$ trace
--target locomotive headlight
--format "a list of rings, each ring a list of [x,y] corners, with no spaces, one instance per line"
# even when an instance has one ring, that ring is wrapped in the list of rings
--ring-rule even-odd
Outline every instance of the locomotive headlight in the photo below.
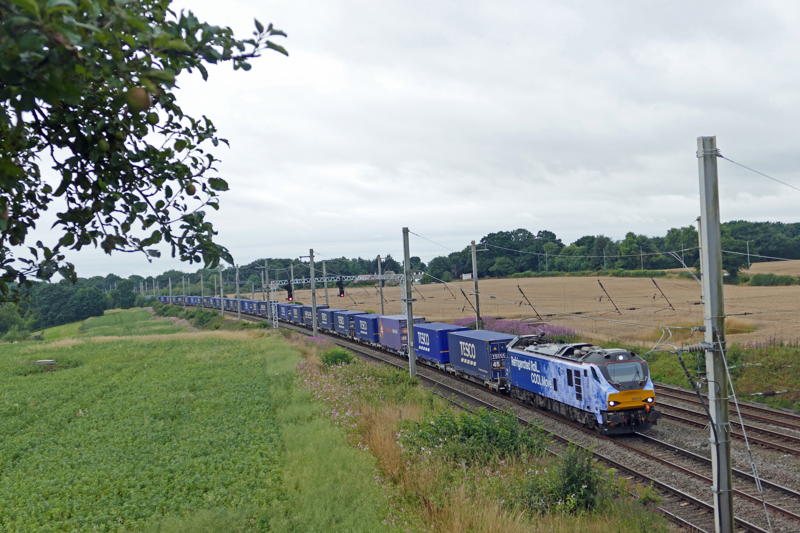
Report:
[[[617,402],[613,401],[610,401],[608,402],[609,406],[613,407],[613,406],[617,405]]]
[[[653,397],[648,397],[646,401],[648,402],[646,403],[653,403],[654,399]]]

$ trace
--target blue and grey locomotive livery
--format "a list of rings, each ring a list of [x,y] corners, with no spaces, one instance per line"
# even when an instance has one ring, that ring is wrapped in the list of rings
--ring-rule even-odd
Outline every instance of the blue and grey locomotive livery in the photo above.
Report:
[[[605,434],[631,433],[639,429],[647,429],[661,417],[655,409],[655,394],[647,363],[639,356],[624,349],[606,349],[586,343],[554,343],[545,341],[542,336],[523,336],[511,342],[507,351],[506,360],[508,391],[510,395],[540,408],[548,409]]]
[[[655,408],[655,394],[647,363],[639,356],[624,349],[607,349],[586,343],[553,342],[540,335],[515,336],[501,333],[479,330],[438,323],[424,323],[425,318],[415,317],[415,354],[419,362],[442,369],[540,408],[550,410],[604,434],[624,434],[646,429],[657,422],[661,415]],[[322,331],[404,355],[407,347],[407,328],[405,315],[387,316],[335,309],[320,304],[317,309],[319,327]],[[262,302],[211,297],[186,297],[186,304],[238,310],[240,305],[243,313],[267,316],[269,306]],[[280,320],[306,326],[312,322],[312,307],[278,302],[277,307]],[[172,297],[172,303],[183,304],[183,297]],[[170,297],[157,297],[164,303],[170,303]]]

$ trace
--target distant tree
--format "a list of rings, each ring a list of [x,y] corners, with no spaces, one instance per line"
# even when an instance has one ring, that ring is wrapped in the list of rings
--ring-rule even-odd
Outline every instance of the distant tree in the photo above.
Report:
[[[78,280],[73,265],[66,260],[66,251],[99,245],[105,252],[138,251],[157,257],[156,243],[166,242],[181,260],[215,265],[222,259],[232,259],[227,250],[213,241],[214,231],[202,207],[218,208],[217,194],[229,187],[224,180],[213,175],[216,158],[205,150],[205,143],[225,143],[208,117],[196,119],[185,114],[176,101],[175,80],[182,72],[199,71],[205,80],[209,64],[231,61],[235,69],[250,70],[249,61],[266,49],[287,52],[268,38],[286,34],[256,21],[253,39],[237,40],[230,29],[201,22],[190,12],[177,13],[170,8],[171,0],[0,0],[0,301],[20,299],[21,289],[30,288],[30,277],[48,280],[57,272],[74,283]],[[11,252],[25,246],[42,213],[59,205],[53,243],[37,243],[24,249],[29,258]],[[61,181],[55,188],[43,180],[40,165],[46,153]]]
[[[494,265],[489,269],[492,274],[496,277],[506,277],[516,271],[516,267],[513,261],[506,257],[500,257],[495,260]]]
[[[128,309],[134,306],[136,297],[134,290],[134,282],[131,280],[122,280],[117,283],[117,298],[116,303],[118,308],[123,309]]]
[[[8,332],[12,327],[16,327],[18,331],[26,329],[26,322],[23,318],[17,305],[10,303],[6,303],[4,304],[0,304],[0,336],[1,336]]]

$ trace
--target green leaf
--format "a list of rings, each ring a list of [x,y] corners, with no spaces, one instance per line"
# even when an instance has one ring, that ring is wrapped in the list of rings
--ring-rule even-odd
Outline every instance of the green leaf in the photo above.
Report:
[[[224,191],[229,190],[228,184],[225,180],[218,178],[210,178],[208,181],[210,187],[215,190],[220,191]]]
[[[258,32],[259,33],[263,33],[264,31],[264,27],[257,19],[253,19],[255,20],[255,25]]]
[[[35,0],[9,0],[10,2],[27,11],[38,18],[40,18],[40,13],[38,5]]]
[[[269,41],[267,41],[266,46],[270,49],[274,50],[287,56],[289,55],[285,48],[279,45],[273,43]]]
[[[182,39],[175,39],[169,41],[164,45],[160,48],[167,50],[175,50],[185,52],[192,53],[193,51],[192,47]]]
[[[180,152],[184,150],[187,146],[187,142],[183,139],[179,139],[178,141],[177,139],[174,145],[174,148],[176,152]]]
[[[175,73],[170,70],[150,70],[143,72],[143,75],[152,79],[165,82],[170,84],[174,84],[175,80]]]
[[[71,246],[74,242],[74,235],[72,232],[68,232],[64,234],[64,236],[59,240],[59,244],[63,246]]]
[[[52,11],[56,9],[62,9],[66,10],[73,11],[77,10],[77,6],[70,0],[49,0],[46,5],[46,8],[48,12]]]

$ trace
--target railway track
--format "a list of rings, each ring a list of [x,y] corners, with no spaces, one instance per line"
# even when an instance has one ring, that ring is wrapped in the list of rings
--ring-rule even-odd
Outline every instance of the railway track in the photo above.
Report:
[[[606,465],[626,474],[628,479],[642,486],[653,483],[662,499],[658,510],[674,523],[692,531],[709,532],[714,530],[714,511],[712,505],[653,476],[624,464],[596,450],[591,450],[595,458]],[[503,395],[496,395],[505,401],[518,404],[529,410],[590,435],[594,439],[612,442],[616,447],[626,450],[639,456],[641,464],[657,463],[710,485],[711,480],[706,471],[710,469],[710,461],[687,451],[642,435],[634,437],[651,446],[650,450],[601,435],[546,411],[542,411]],[[490,392],[466,380],[462,380],[428,365],[418,365],[418,377],[439,395],[463,408],[466,405],[494,410],[501,409],[497,405],[470,394],[430,375],[442,374],[448,380],[460,381],[483,392]],[[779,504],[768,503],[769,510],[795,522],[800,530],[800,494],[779,485],[761,481],[768,496]],[[377,360],[400,369],[407,369],[407,361],[403,358],[336,336],[322,334],[366,359]],[[753,486],[751,491],[737,490],[735,497],[761,506],[761,501],[754,487],[755,479],[742,471],[739,478]],[[765,529],[740,518],[735,518],[737,532],[767,533]],[[570,442],[577,444],[566,438],[554,434],[554,446],[559,446],[558,450],[550,449],[551,453],[560,454]],[[284,327],[309,335],[308,329],[291,325]],[[680,454],[682,463],[670,457],[670,454]],[[518,417],[521,422],[527,424],[528,420]]]
[[[767,429],[745,424],[749,442],[789,454],[800,456],[800,438]],[[658,404],[663,418],[669,419],[704,429],[709,423],[706,414],[687,409],[663,402],[659,399]],[[744,441],[744,435],[738,425],[731,423],[731,437]]]
[[[743,418],[797,431],[800,431],[800,414],[760,406],[747,402],[739,401],[739,407]],[[660,384],[656,386],[656,391],[661,398],[667,398],[680,401],[694,405],[699,411],[703,408],[695,392],[675,387],[667,386]],[[703,394],[705,401],[707,401],[707,395]],[[732,409],[730,414],[734,415],[734,410]]]

